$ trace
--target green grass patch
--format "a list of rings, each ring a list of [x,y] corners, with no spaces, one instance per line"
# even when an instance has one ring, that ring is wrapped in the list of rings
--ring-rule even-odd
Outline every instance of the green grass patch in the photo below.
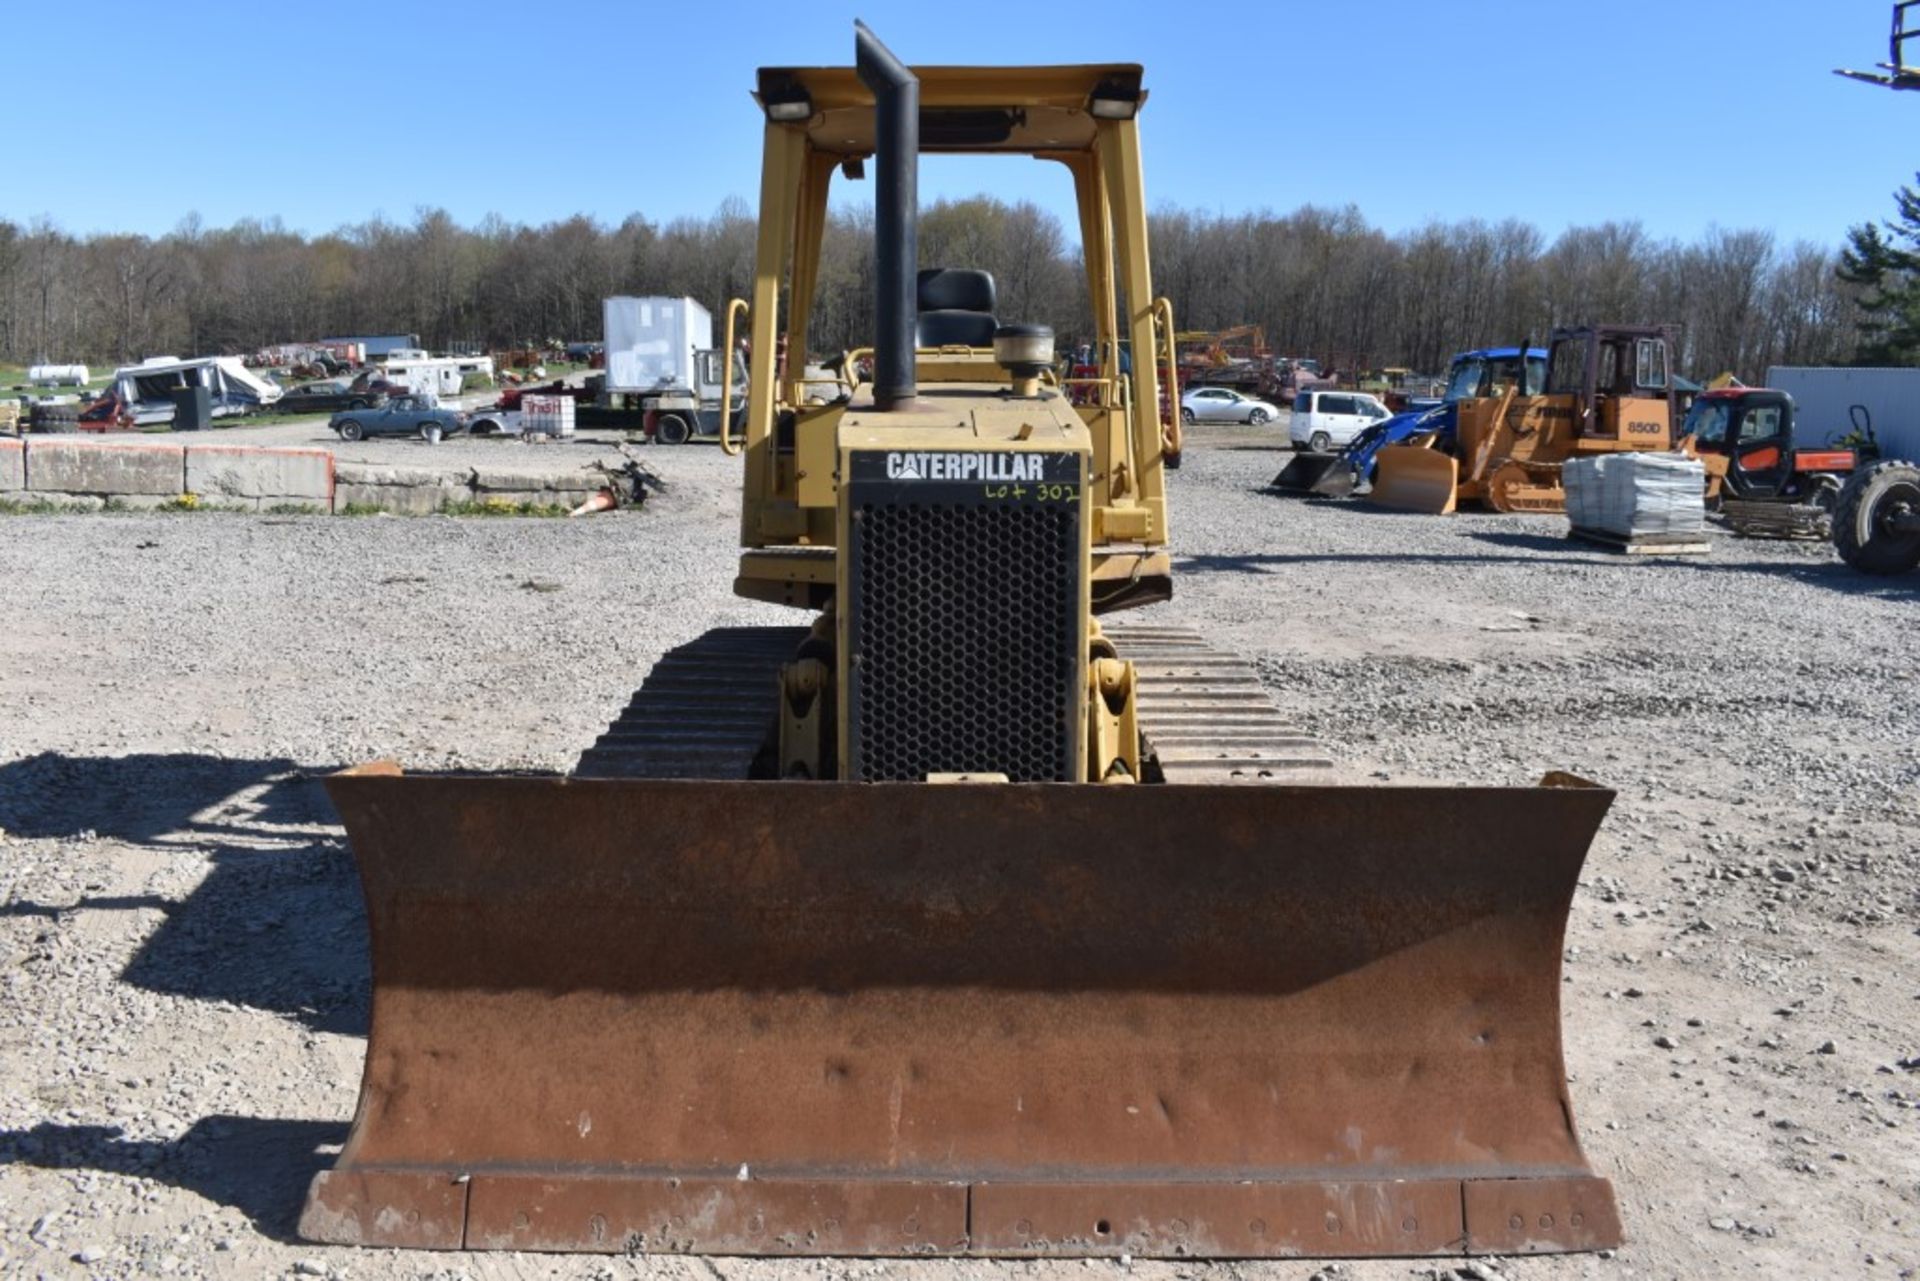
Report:
[[[499,498],[489,498],[482,500],[461,500],[444,504],[438,514],[454,516],[551,518],[568,516],[572,509],[568,505],[520,502]]]
[[[0,362],[0,394],[10,398],[20,394],[39,396],[76,395],[86,399],[95,398],[112,380],[111,368],[99,373],[80,386],[34,386],[29,383],[27,366]]]
[[[558,518],[568,516],[572,509],[569,505],[520,502],[499,498],[480,500],[458,500],[445,503],[432,514],[442,516],[492,518]],[[351,502],[335,508],[337,515],[366,517],[383,515],[412,516],[413,513],[394,512],[377,504]]]
[[[75,513],[81,509],[58,502],[41,499],[0,499],[0,516],[54,515]]]

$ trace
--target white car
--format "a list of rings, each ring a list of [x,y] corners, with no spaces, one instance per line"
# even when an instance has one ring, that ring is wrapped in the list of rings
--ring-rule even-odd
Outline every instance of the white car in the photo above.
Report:
[[[1387,407],[1373,395],[1366,393],[1326,390],[1301,391],[1295,398],[1288,435],[1294,448],[1324,453],[1343,447],[1364,429],[1391,416]]]
[[[1277,419],[1280,410],[1269,402],[1222,387],[1202,387],[1188,390],[1181,396],[1181,418],[1183,423],[1210,422],[1233,422],[1260,425]]]

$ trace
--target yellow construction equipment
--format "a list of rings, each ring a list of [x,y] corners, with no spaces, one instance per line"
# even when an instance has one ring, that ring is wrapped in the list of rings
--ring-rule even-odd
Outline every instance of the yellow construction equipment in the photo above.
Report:
[[[1603,452],[1672,450],[1679,418],[1671,366],[1671,327],[1596,326],[1553,331],[1544,394],[1527,395],[1512,387],[1505,396],[1460,402],[1452,441],[1428,438],[1382,448],[1377,455],[1375,485],[1368,500],[1399,509],[1442,513],[1468,502],[1481,502],[1495,511],[1564,512],[1561,467],[1572,458]]]
[[[719,629],[691,640],[655,667],[627,710],[569,777],[408,777],[384,762],[330,780],[366,886],[374,975],[372,1023],[356,1122],[335,1167],[315,1178],[300,1226],[311,1240],[435,1248],[885,1255],[1462,1255],[1607,1247],[1621,1238],[1612,1192],[1580,1153],[1560,1050],[1559,969],[1566,918],[1585,853],[1612,793],[1559,774],[1536,788],[1330,787],[1325,754],[1277,715],[1252,670],[1170,622],[1127,624],[1112,613],[1169,598],[1166,456],[1158,390],[1176,328],[1152,289],[1137,113],[1145,100],[1139,66],[908,68],[858,26],[855,68],[761,70],[765,146],[753,291],[738,594],[805,610],[811,626]],[[1084,405],[1053,383],[1050,333],[996,317],[990,276],[915,265],[916,164],[921,151],[1006,153],[1064,164],[1074,182],[1102,368]],[[878,333],[830,404],[800,386],[831,180],[874,159]]]

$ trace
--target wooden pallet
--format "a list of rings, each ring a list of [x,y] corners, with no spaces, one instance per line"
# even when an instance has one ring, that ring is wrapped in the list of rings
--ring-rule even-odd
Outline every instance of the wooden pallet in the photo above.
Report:
[[[1704,555],[1710,552],[1711,546],[1704,536],[1685,534],[1624,536],[1597,529],[1574,527],[1569,530],[1569,538],[1629,555],[1657,556]]]

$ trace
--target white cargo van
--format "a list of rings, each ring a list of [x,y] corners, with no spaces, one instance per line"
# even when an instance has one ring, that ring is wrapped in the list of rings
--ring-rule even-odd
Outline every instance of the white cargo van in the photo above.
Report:
[[[1371,394],[1351,391],[1310,390],[1298,392],[1292,410],[1289,437],[1295,449],[1307,449],[1320,454],[1343,447],[1365,428],[1391,416],[1385,404]]]

